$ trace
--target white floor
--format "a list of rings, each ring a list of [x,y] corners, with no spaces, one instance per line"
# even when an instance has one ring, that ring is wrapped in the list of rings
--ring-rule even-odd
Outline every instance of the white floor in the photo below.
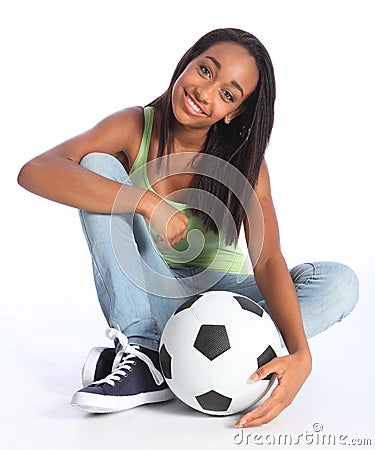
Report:
[[[206,416],[189,408],[177,400],[158,405],[144,406],[121,413],[106,415],[86,415],[68,405],[71,395],[80,385],[80,370],[84,358],[91,345],[108,344],[102,334],[105,327],[96,305],[93,290],[88,289],[86,295],[74,293],[67,295],[67,286],[36,298],[25,293],[21,295],[8,293],[0,320],[2,351],[2,406],[0,414],[1,431],[0,436],[1,448],[8,450],[39,449],[101,449],[110,444],[113,448],[162,449],[170,448],[187,449],[215,449],[248,448],[252,446],[269,445],[273,439],[295,443],[299,440],[298,448],[327,448],[322,444],[324,435],[339,446],[354,439],[371,440],[375,445],[373,402],[375,398],[373,349],[375,342],[372,323],[375,311],[372,301],[371,290],[375,287],[368,270],[364,268],[359,273],[361,281],[361,300],[355,311],[346,320],[310,341],[314,359],[314,370],[293,404],[273,422],[265,426],[240,432],[233,427],[237,416],[221,417]]]

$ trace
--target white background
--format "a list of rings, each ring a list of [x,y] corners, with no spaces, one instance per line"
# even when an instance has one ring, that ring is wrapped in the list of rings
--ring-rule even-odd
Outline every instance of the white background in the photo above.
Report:
[[[15,181],[19,170],[26,161],[60,142],[87,129],[107,115],[126,106],[147,104],[166,89],[178,59],[199,37],[214,28],[234,26],[252,32],[265,44],[273,59],[277,82],[276,121],[267,157],[281,233],[283,251],[289,265],[316,260],[336,260],[350,265],[359,275],[361,290],[359,305],[349,318],[311,341],[315,369],[296,400],[275,422],[251,432],[300,434],[310,430],[314,422],[322,422],[327,433],[347,434],[352,438],[372,438],[374,390],[373,333],[374,243],[373,185],[374,119],[374,32],[371,1],[251,1],[132,2],[111,0],[11,1],[0,5],[1,78],[0,87],[1,151],[1,259],[0,298],[1,385],[0,440],[7,449],[41,448],[102,448],[107,444],[129,448],[203,448],[236,448],[233,425],[236,418],[210,418],[191,411],[178,402],[140,408],[112,416],[88,417],[68,406],[71,394],[79,387],[79,371],[87,350],[94,345],[107,344],[103,336],[105,323],[96,300],[89,257],[75,210],[37,197],[20,188]]]

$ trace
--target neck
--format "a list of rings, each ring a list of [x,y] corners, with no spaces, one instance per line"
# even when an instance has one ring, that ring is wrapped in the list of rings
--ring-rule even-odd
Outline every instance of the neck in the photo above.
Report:
[[[174,152],[197,152],[201,151],[206,141],[208,129],[198,129],[184,126],[175,121],[174,130]]]

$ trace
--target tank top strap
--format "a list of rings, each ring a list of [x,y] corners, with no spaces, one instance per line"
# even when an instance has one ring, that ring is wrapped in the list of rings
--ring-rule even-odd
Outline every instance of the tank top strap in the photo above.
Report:
[[[144,128],[140,146],[137,156],[132,166],[130,173],[132,173],[143,165],[147,163],[150,145],[152,133],[153,120],[154,116],[154,108],[148,106],[144,108]]]

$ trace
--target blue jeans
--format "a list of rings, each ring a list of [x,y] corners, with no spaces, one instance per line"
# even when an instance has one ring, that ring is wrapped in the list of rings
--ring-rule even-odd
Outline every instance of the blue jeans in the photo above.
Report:
[[[265,300],[257,286],[253,275],[239,275],[232,273],[225,273],[192,267],[169,267],[157,248],[153,240],[143,217],[136,213],[114,214],[102,214],[80,211],[81,224],[91,252],[95,284],[101,307],[109,326],[120,329],[128,338],[130,343],[140,345],[154,350],[158,349],[161,333],[168,319],[181,304],[198,293],[210,290],[223,290],[232,291],[250,298],[259,304],[269,313]],[[290,273],[296,288],[306,335],[311,337],[321,332],[348,315],[354,308],[358,299],[358,280],[354,272],[345,265],[333,262],[313,262],[300,265],[291,269]],[[90,153],[82,159],[81,166],[123,184],[131,184],[129,177],[121,163],[111,155],[99,153]]]

